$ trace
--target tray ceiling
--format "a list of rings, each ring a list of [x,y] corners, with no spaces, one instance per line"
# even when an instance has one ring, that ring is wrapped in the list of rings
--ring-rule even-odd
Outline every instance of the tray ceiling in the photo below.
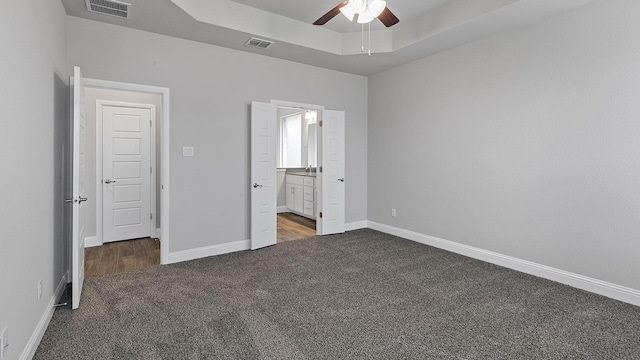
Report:
[[[372,27],[372,56],[362,55],[360,26],[339,15],[324,26],[313,26],[313,21],[338,4],[341,0],[298,0],[285,2],[280,0],[127,0],[132,4],[130,19],[124,19],[87,12],[85,0],[61,0],[68,15],[225,47],[298,62],[354,74],[367,76],[463,44],[499,31],[527,24],[594,1],[588,0],[387,0],[387,5],[401,19],[400,23],[388,29],[374,20]],[[243,46],[253,36],[275,42],[267,49],[259,49]]]

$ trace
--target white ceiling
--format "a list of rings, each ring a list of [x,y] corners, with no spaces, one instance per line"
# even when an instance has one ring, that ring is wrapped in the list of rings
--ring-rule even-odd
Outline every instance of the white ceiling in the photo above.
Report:
[[[130,20],[87,12],[85,0],[61,0],[68,15],[225,47],[289,60],[344,72],[366,76],[463,44],[499,31],[523,25],[588,3],[595,0],[387,0],[387,5],[400,18],[400,23],[388,29],[376,20],[372,27],[372,56],[362,55],[360,25],[348,22],[341,14],[324,26],[313,26],[312,22],[338,4],[341,0],[124,0],[132,4]],[[264,50],[249,48],[243,45],[252,35],[274,41],[274,45]]]

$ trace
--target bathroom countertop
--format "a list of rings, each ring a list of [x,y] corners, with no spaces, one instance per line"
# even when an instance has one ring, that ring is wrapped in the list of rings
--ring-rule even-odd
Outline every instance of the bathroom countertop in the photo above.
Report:
[[[310,176],[309,172],[288,172],[285,174],[290,175],[303,176],[312,177],[316,178],[316,172],[312,172]]]

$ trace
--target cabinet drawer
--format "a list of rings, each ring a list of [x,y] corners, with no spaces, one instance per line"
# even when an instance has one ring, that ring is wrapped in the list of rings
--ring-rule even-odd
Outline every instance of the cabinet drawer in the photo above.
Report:
[[[304,189],[304,200],[313,202],[314,200],[314,188],[312,187],[305,186]]]
[[[304,210],[303,212],[305,215],[314,216],[314,206],[312,201],[305,201],[304,204]]]
[[[304,177],[303,176],[291,175],[286,175],[286,183],[288,184],[303,185],[303,181]]]
[[[314,178],[312,177],[304,177],[304,186],[309,186],[313,187],[314,185]]]

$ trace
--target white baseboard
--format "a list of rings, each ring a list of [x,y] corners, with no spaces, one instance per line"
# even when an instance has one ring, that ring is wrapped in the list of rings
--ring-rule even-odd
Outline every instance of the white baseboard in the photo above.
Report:
[[[277,209],[277,213],[284,213],[289,212],[289,209],[285,206],[278,206]]]
[[[92,247],[100,246],[104,244],[96,238],[98,237],[96,236],[88,236],[90,237],[85,237],[85,248]]]
[[[345,229],[346,231],[350,231],[367,228],[368,226],[368,221],[364,220],[365,221],[359,221],[348,223],[345,224]]]
[[[62,294],[67,284],[68,272],[61,279],[43,313],[37,326],[32,334],[19,359],[24,360],[32,359],[39,344],[43,337],[55,310],[54,304],[55,305]]]
[[[367,226],[372,229],[445,250],[529,274],[557,282],[604,296],[635,305],[640,307],[640,290],[626,287],[547,266],[505,255],[450,241],[387,225],[369,221]]]
[[[175,263],[197,259],[207,257],[225,254],[239,251],[248,250],[250,249],[250,240],[243,240],[221,244],[198,248],[175,252],[170,252],[168,255],[168,260],[167,264]]]

